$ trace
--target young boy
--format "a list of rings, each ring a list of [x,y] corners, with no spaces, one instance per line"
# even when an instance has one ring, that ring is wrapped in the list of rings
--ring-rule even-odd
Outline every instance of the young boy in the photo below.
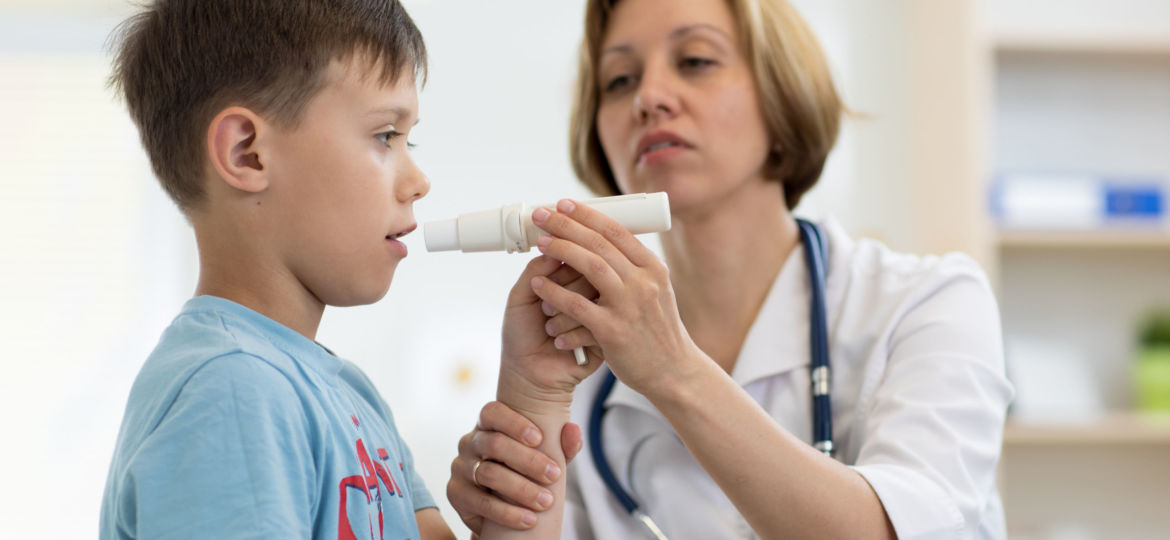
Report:
[[[113,82],[124,95],[158,179],[193,225],[201,257],[197,291],[165,332],[133,384],[108,477],[101,514],[101,538],[452,538],[395,428],[391,411],[363,372],[313,341],[325,307],[373,303],[385,295],[396,267],[408,252],[398,238],[416,229],[411,205],[426,194],[430,185],[409,155],[407,137],[418,116],[416,77],[425,74],[425,50],[420,33],[402,7],[393,0],[158,0],[122,26]],[[527,286],[518,286],[509,299],[499,397],[530,416],[545,433],[568,420],[567,402],[541,400],[542,383],[570,388],[591,369],[577,367],[547,342],[538,300]],[[558,263],[540,258],[531,263],[518,283],[554,272]],[[564,471],[564,456],[555,440],[539,447]]]

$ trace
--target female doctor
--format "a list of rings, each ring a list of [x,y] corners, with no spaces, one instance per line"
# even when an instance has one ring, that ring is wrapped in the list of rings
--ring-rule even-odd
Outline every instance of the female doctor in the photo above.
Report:
[[[843,110],[818,43],[786,0],[589,0],[572,129],[572,159],[577,175],[598,195],[666,191],[671,203],[673,229],[661,235],[665,263],[612,221],[584,206],[561,200],[556,212],[533,214],[548,235],[539,244],[544,255],[566,263],[557,274],[530,284],[550,317],[544,329],[562,351],[581,346],[607,365],[582,383],[574,395],[572,420],[586,430],[585,452],[568,467],[564,527],[565,538],[1000,538],[1006,531],[995,478],[1005,412],[1013,391],[1005,378],[997,306],[983,272],[966,256],[920,257],[895,253],[873,241],[852,239],[832,219],[816,224],[796,220],[790,212],[817,180],[837,134]],[[529,425],[507,408],[493,403],[483,410],[479,427],[462,439],[447,495],[473,531],[486,519],[521,529],[520,515],[547,507],[538,495],[558,471],[538,468],[543,456],[522,442]],[[562,444],[576,447],[571,426]]]

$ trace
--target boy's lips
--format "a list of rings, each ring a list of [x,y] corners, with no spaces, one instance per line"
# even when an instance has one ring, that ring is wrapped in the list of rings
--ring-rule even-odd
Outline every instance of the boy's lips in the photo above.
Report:
[[[386,235],[385,238],[388,246],[398,253],[399,257],[406,257],[408,254],[408,247],[402,242],[399,239],[413,231],[417,228],[417,223],[411,223],[408,227]]]
[[[412,223],[404,228],[386,235],[385,239],[392,240],[396,240],[414,231],[417,227],[417,223]]]

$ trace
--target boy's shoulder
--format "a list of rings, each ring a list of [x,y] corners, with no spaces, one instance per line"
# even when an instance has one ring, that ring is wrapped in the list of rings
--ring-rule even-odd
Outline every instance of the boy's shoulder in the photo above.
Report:
[[[145,437],[179,401],[228,404],[244,399],[254,406],[262,406],[275,414],[287,414],[317,389],[332,386],[339,376],[353,369],[319,345],[288,328],[235,302],[211,296],[199,296],[188,301],[166,330],[139,372],[131,389],[123,429],[137,427]]]
[[[329,355],[311,342],[287,328],[239,304],[217,297],[201,296],[190,299],[165,331],[140,371],[135,386],[184,385],[194,377],[234,379],[252,377],[276,380],[303,375],[297,365],[301,362],[318,363],[318,357],[328,362]]]

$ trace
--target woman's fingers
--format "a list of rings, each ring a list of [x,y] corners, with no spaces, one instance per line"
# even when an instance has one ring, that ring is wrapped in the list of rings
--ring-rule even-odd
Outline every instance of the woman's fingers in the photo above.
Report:
[[[452,462],[450,479],[447,490],[449,499],[466,525],[474,531],[480,530],[484,519],[515,529],[527,529],[535,523],[535,513],[549,508],[553,500],[553,493],[544,487],[562,477],[562,471],[552,459],[534,448],[541,443],[542,435],[534,424],[525,417],[499,402],[490,402],[482,408],[477,428],[459,440],[459,454]]]
[[[616,220],[593,208],[569,199],[563,199],[557,203],[557,213],[567,216],[587,229],[597,234],[606,244],[619,252],[623,259],[630,261],[634,266],[644,266],[658,260],[657,256],[640,242]],[[586,235],[571,238],[577,241],[595,242],[599,241]],[[585,248],[591,248],[590,243],[584,243]],[[558,233],[554,231],[554,235],[569,238]],[[607,261],[611,258],[606,255]]]
[[[498,432],[510,438],[524,443],[529,446],[534,448],[542,442],[542,434],[536,425],[526,417],[498,401],[493,401],[484,405],[481,409],[479,419],[476,426],[478,430],[490,432]]]
[[[553,495],[550,490],[531,481],[511,469],[496,461],[482,459],[478,459],[470,462],[464,461],[460,464],[453,463],[452,468],[461,465],[467,468],[463,473],[473,479],[473,486],[477,483],[480,488],[492,491],[508,501],[535,511],[542,511],[550,507],[553,501]]]
[[[571,422],[566,424],[562,429],[561,438],[561,442],[567,464],[572,461],[582,448],[584,442],[580,426]]]
[[[543,235],[537,243],[537,247],[544,256],[559,260],[581,272],[595,289],[603,293],[609,292],[616,294],[620,290],[622,282],[617,270],[603,257],[571,240],[549,235]],[[629,262],[624,261],[623,266],[633,267]]]
[[[460,441],[459,449],[460,457],[473,463],[477,459],[496,461],[534,482],[548,485],[560,478],[562,472],[553,460],[535,448],[542,439],[541,433],[527,418],[499,402],[490,402],[482,408],[479,427]],[[479,473],[483,474],[483,464]]]
[[[614,271],[621,273],[635,268],[634,264],[617,248],[601,234],[561,212],[553,212],[546,209],[537,209],[533,214],[534,223],[549,234],[537,238],[536,246],[544,253],[549,254],[545,249],[549,237],[566,240],[598,259],[594,264],[601,264],[612,267]],[[602,286],[590,272],[591,268],[560,257],[556,257],[571,265],[578,271],[588,276],[595,285]]]
[[[447,487],[448,499],[463,521],[474,533],[481,532],[484,520],[491,521],[512,529],[523,530],[531,528],[536,522],[536,515],[532,510],[508,503],[495,494],[473,484],[455,471],[457,463],[453,463],[451,479]]]

